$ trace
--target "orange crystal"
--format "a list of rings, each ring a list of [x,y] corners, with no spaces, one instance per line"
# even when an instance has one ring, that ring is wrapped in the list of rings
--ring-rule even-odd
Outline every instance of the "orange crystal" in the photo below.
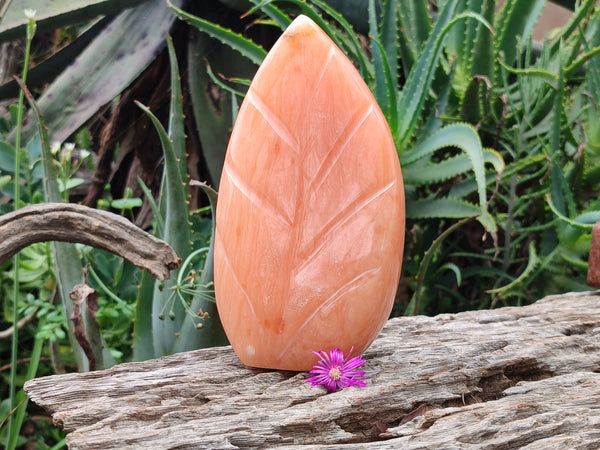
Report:
[[[376,337],[390,314],[399,280],[404,240],[404,193],[399,162],[388,125],[372,94],[352,64],[323,31],[309,18],[299,15],[280,37],[260,67],[241,106],[230,140],[222,175],[216,213],[215,260],[215,293],[219,315],[230,342],[242,362],[249,366],[286,370],[309,370],[318,359],[311,351],[339,348],[346,354],[354,345],[355,355],[365,350]]]

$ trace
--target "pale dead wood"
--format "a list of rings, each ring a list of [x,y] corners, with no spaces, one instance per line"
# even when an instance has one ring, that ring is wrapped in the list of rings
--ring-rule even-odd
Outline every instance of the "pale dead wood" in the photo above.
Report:
[[[594,448],[600,447],[600,295],[593,293],[575,293],[547,298],[527,307],[391,319],[365,355],[367,388],[354,387],[332,394],[304,382],[308,374],[251,369],[242,365],[229,346],[182,353],[145,362],[123,364],[104,371],[46,377],[27,382],[25,390],[34,402],[44,407],[68,433],[67,441],[71,449],[153,448],[325,448],[461,448],[511,449]]]
[[[70,203],[46,203],[31,205],[0,216],[0,264],[7,260],[23,248],[37,242],[56,241],[80,243],[107,250],[128,260],[134,264],[148,271],[160,280],[169,279],[169,271],[178,267],[181,261],[169,245],[142,230],[121,216],[92,208]]]
[[[85,283],[88,280],[84,280],[84,283],[77,285],[70,291],[69,295],[73,305],[70,319],[73,326],[73,334],[82,348],[88,360],[89,368],[91,371],[104,367],[102,354],[103,350],[100,327],[96,318],[96,314],[98,310],[98,300],[99,294]],[[87,270],[84,275],[87,279]]]

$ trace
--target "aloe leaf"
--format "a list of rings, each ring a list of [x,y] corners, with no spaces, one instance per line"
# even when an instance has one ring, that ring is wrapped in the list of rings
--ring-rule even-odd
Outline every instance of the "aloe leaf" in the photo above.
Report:
[[[496,54],[501,54],[501,58],[510,66],[514,65],[519,51],[524,43],[527,42],[547,0],[512,0],[504,3],[495,17],[494,26],[496,33],[494,38]],[[499,85],[501,82],[501,75],[497,67],[496,74],[496,80]],[[515,45],[515,39],[522,44],[520,45]]]
[[[463,20],[474,19],[488,26],[487,22],[479,15],[468,12],[454,17],[457,0],[448,0],[438,14],[438,18],[432,31],[420,54],[418,61],[412,69],[398,100],[398,115],[399,119],[398,130],[398,138],[396,146],[400,154],[404,151],[415,130],[422,109],[428,94],[442,49],[445,37],[452,25]]]
[[[371,52],[373,56],[373,61],[375,80],[374,94],[377,101],[385,115],[387,121],[391,126],[392,135],[396,138],[397,114],[396,104],[397,80],[397,65],[395,80],[392,70],[392,68],[386,54],[386,50],[380,42],[378,26],[378,21],[376,17],[375,6],[374,0],[369,0],[369,15],[371,46]],[[395,52],[392,56],[395,61],[396,57]],[[391,11],[395,16],[395,9]]]
[[[594,99],[600,99],[600,56],[596,56],[589,61],[586,71],[585,87]],[[597,108],[587,108],[585,120],[590,147],[597,152],[600,150],[600,118],[598,115]],[[589,43],[584,37],[583,41],[586,51],[590,52],[590,47],[596,47],[600,46],[600,33],[596,32],[591,35]],[[600,10],[599,8],[591,19],[592,23],[600,24]],[[586,171],[591,175],[598,170],[597,167],[587,167]]]
[[[404,151],[410,138],[411,138],[420,115],[419,113],[426,99],[441,52],[443,40],[447,32],[447,27],[455,13],[458,0],[448,0],[439,12],[437,20],[411,71],[399,97],[397,109],[399,113],[398,136],[396,146],[400,154]]]
[[[473,76],[467,85],[461,101],[461,117],[470,123],[480,124],[488,117],[492,109],[491,100],[492,92],[491,79],[483,76]]]
[[[570,77],[576,74],[585,64],[588,61],[600,53],[600,46],[599,46],[592,49],[581,55],[571,64],[565,68],[565,73],[566,77]]]
[[[426,42],[431,30],[431,19],[429,13],[428,5],[426,0],[417,0],[413,1],[399,2],[398,9],[399,29],[401,37],[399,40],[400,46],[400,55],[404,72],[407,77],[412,69],[414,63],[418,58],[422,45]]]
[[[165,44],[165,36],[175,19],[162,0],[150,0],[134,8],[123,11],[106,28],[55,81],[51,84],[38,101],[39,107],[43,113],[53,141],[64,141],[78,129],[104,105],[111,101],[128,86],[154,59]],[[24,136],[29,140],[35,131],[33,124],[24,130]],[[173,0],[179,3],[184,0]]]
[[[139,176],[137,180],[148,202],[153,213],[157,235],[162,236],[164,235],[164,221],[159,208],[150,189],[143,181]]]
[[[359,32],[365,34],[368,32],[368,4],[363,0],[325,0],[320,3],[326,3],[330,8],[336,11],[340,14]]]
[[[153,316],[151,313],[153,306],[153,302],[156,279],[151,274],[146,271],[142,271],[140,283],[138,287],[138,291],[135,309],[135,315],[133,337],[133,361],[143,361],[157,357],[154,350],[153,329]]]
[[[444,197],[446,198],[426,199],[422,199],[414,201],[407,200],[406,205],[406,214],[407,218],[412,219],[443,218],[463,218],[480,215],[482,210],[479,206],[461,199]]]
[[[259,8],[278,25],[280,29],[285,30],[291,23],[291,19],[284,13],[280,9],[269,3],[265,5],[263,1],[263,5]],[[251,0],[253,4],[257,4],[260,2],[257,0]]]
[[[140,103],[135,103],[146,113],[153,123],[159,135],[165,158],[165,182],[163,186],[165,205],[165,232],[162,238],[165,242],[169,243],[176,253],[183,259],[187,256],[190,250],[190,233],[187,194],[180,172],[180,162],[177,158],[172,141],[161,123],[149,109]],[[173,299],[175,282],[172,278],[162,283],[156,281],[154,290],[152,311],[154,350],[156,356],[161,356],[172,353],[176,335],[185,317],[185,311],[178,302],[173,302],[170,308],[168,303]],[[173,318],[162,318],[165,308],[173,314]]]
[[[398,6],[396,0],[385,0],[383,4],[381,18],[380,41],[384,49],[384,53],[386,56],[389,63],[390,71],[392,78],[392,85],[397,88],[398,82],[398,36],[399,32],[398,27]]]
[[[490,27],[478,21],[471,20],[455,24],[450,31],[447,39],[446,48],[451,59],[456,60],[454,65],[455,69],[454,83],[456,87],[464,89],[475,74],[493,79],[493,60],[494,56],[493,33]],[[495,0],[471,0],[464,3],[468,10],[480,14],[488,23],[493,19]]]
[[[397,89],[389,62],[383,47],[381,43],[375,40],[374,43],[380,49],[381,67],[376,69],[376,71],[381,70],[383,71],[384,92],[384,101],[382,108],[387,121],[390,126],[390,130],[395,141],[398,134],[397,126],[398,122],[398,110],[396,109],[397,99]]]
[[[66,319],[71,317],[73,309],[69,294],[72,289],[84,280],[84,276],[81,264],[80,256],[74,244],[53,241],[52,245],[54,249],[56,278],[59,286],[61,300]],[[25,86],[21,86],[24,92],[34,116],[38,131],[33,141],[28,145],[40,145],[40,151],[43,176],[44,195],[46,202],[62,202],[62,197],[59,190],[58,179],[51,152],[47,129],[43,116],[37,104]],[[89,371],[89,363],[85,354],[73,333],[72,326],[67,325],[69,338],[76,363],[81,371]],[[105,367],[113,366],[115,362],[107,348],[103,346],[103,359]],[[101,347],[103,344],[98,329],[95,336],[89,336],[90,341],[97,342]],[[101,352],[102,350],[96,347],[94,352]]]
[[[565,174],[559,165],[559,159],[561,151],[561,125],[563,122],[565,94],[565,83],[564,72],[562,62],[559,57],[558,81],[554,100],[550,133],[549,155],[553,163],[550,173],[551,195],[553,203],[562,214],[572,216],[576,215],[576,209],[571,188],[565,178]],[[561,44],[559,48],[559,55],[564,45]]]
[[[187,181],[187,161],[185,145],[186,138],[184,124],[183,103],[181,87],[179,80],[179,69],[176,55],[172,40],[169,35],[166,40],[170,63],[171,93],[168,128],[169,132],[169,138],[172,144],[175,158],[178,164],[181,182]]]
[[[555,89],[557,88],[558,82],[558,75],[547,70],[541,69],[530,68],[524,69],[517,69],[509,66],[503,61],[499,58],[498,62],[500,66],[510,73],[517,75],[530,76],[534,76],[542,80]]]
[[[142,271],[140,282],[139,284],[135,308],[135,315],[133,337],[133,361],[142,361],[152,359],[156,357],[154,349],[153,334],[153,315],[149,313],[153,307],[153,299],[156,280],[148,271]],[[164,219],[150,189],[145,184],[139,177],[138,182],[147,199],[150,204],[154,217],[156,234],[159,236],[164,236]]]
[[[206,33],[215,38],[239,52],[244,56],[251,60],[255,64],[260,65],[267,53],[262,47],[251,40],[245,37],[240,34],[204,19],[190,14],[174,5],[171,1],[167,1],[168,5],[175,14],[182,20],[187,22],[201,31]]]
[[[219,71],[228,72],[233,69],[239,74],[249,75],[256,70],[256,66],[236,52],[225,46],[216,49],[212,46],[210,37],[191,28],[187,45],[189,88],[197,133],[202,145],[202,154],[207,167],[212,185],[218,187],[233,119],[231,109],[227,107],[232,94],[228,93],[217,98],[211,95],[211,80],[206,60],[210,55],[210,64],[214,64]]]
[[[113,17],[104,17],[91,25],[85,30],[72,42],[42,62],[29,69],[27,77],[27,82],[28,86],[32,91],[42,87],[53,80],[63,71],[65,67],[69,66],[75,59],[106,27]],[[10,80],[0,86],[0,99],[11,99],[17,97],[19,88],[17,84],[14,80]]]
[[[464,198],[467,196],[477,192],[477,184],[475,180],[471,177],[462,180],[452,186],[452,187],[448,192],[448,197],[460,198]],[[486,175],[486,185],[489,186],[493,184],[498,183],[502,171],[494,173],[488,172]]]
[[[174,93],[171,103],[168,133],[153,113],[146,107],[140,103],[136,102],[151,120],[158,133],[163,150],[165,160],[164,183],[162,187],[165,215],[163,240],[170,244],[176,253],[183,259],[187,257],[191,249],[189,218],[189,209],[187,201],[187,179],[185,147],[183,132],[183,116],[178,68],[175,54],[172,47],[169,52],[171,67],[171,92]],[[162,283],[156,281],[154,289],[152,308],[152,320],[153,342],[155,356],[160,356],[172,353],[176,337],[185,318],[186,312],[181,303],[173,300],[175,284],[174,277]],[[161,319],[166,309],[171,317]]]
[[[207,295],[211,295],[206,288],[202,288],[203,292],[195,296],[192,300],[190,307],[192,311],[202,311],[208,314],[208,318],[203,324],[202,328],[198,330],[188,319],[183,324],[180,334],[175,345],[175,352],[185,351],[219,345],[227,345],[228,341],[219,318],[216,303],[206,300]],[[212,213],[212,230],[209,248],[205,261],[203,270],[199,282],[203,286],[211,285],[214,278],[214,264],[213,260],[214,250],[215,223],[217,199],[217,192],[209,186],[204,183],[193,183],[202,189],[209,199]]]
[[[217,77],[214,73],[210,65],[207,62],[206,67],[206,72],[210,78],[213,83],[227,93],[238,97],[242,100],[244,98],[246,93],[243,91],[239,90],[232,86],[227,84],[221,77]],[[227,79],[232,82],[240,85],[245,86],[246,90],[251,84],[251,79],[246,78],[242,78],[237,77]]]
[[[401,157],[401,163],[404,167],[412,162],[432,153],[441,148],[451,146],[459,148],[464,151],[470,160],[477,184],[481,211],[480,210],[481,218],[484,219],[488,217],[487,212],[486,181],[484,163],[484,154],[480,139],[474,128],[468,124],[452,124],[440,129],[436,133],[417,144],[415,148]],[[488,221],[487,226],[491,225]],[[493,231],[494,228],[487,231]]]
[[[536,266],[540,261],[535,250],[534,242],[531,242],[528,248],[528,262],[526,267],[524,271],[516,278],[512,281],[506,285],[499,288],[493,289],[486,291],[487,293],[498,294],[502,295],[506,293],[515,287],[521,288],[521,286],[526,280],[534,270]]]
[[[60,292],[61,300],[66,319],[72,316],[72,305],[69,295],[70,290],[83,280],[83,273],[78,252],[73,244],[53,242],[52,246],[54,250],[56,277]],[[40,153],[43,176],[44,196],[46,202],[63,202],[57,181],[58,177],[54,165],[46,126],[40,110],[30,93],[25,90],[27,100],[33,113],[38,130],[34,140],[29,145],[40,145]],[[71,327],[68,326],[68,335],[74,358],[80,371],[89,371],[89,364],[85,353],[75,337]]]
[[[344,41],[339,38],[334,28],[304,0],[280,0],[288,3],[292,3],[300,9],[301,13],[312,19],[333,41],[340,49],[346,48],[359,63],[359,69],[362,77],[366,78],[366,62],[359,42],[356,34],[346,19],[334,9],[324,2],[320,0],[311,0],[311,2],[331,16],[337,22],[342,26],[351,42],[352,46],[348,46],[344,45]],[[261,2],[251,0],[256,4],[247,14],[272,3],[276,0],[264,0]]]
[[[582,2],[578,2],[569,20],[561,29],[560,34],[552,46],[552,51],[556,51],[561,42],[566,40],[573,33],[580,28],[583,21],[590,15],[592,10],[597,2],[597,0],[583,0]],[[597,14],[595,14],[595,19],[597,19]]]
[[[457,265],[453,263],[448,262],[441,265],[438,270],[434,273],[434,277],[438,277],[444,272],[449,270],[450,271],[454,273],[456,281],[456,283],[459,287],[462,282],[462,275],[461,270]]]
[[[58,28],[73,23],[81,23],[95,18],[100,15],[112,15],[142,3],[147,0],[26,0],[12,1],[2,20],[0,27],[0,43],[25,35],[25,28],[28,21],[23,12],[26,8],[36,11],[35,21],[39,31],[43,31]]]
[[[494,58],[495,54],[494,50],[493,31],[482,24],[476,24],[470,20],[470,26],[476,26],[477,30],[475,38],[475,45],[473,49],[471,58],[472,62],[470,76],[481,75],[489,79],[493,79],[494,73]],[[483,0],[480,12],[483,18],[491,24],[494,18],[496,2],[495,0]]]
[[[403,177],[403,181],[407,184],[424,184],[435,183],[450,179],[467,172],[472,169],[472,162],[468,155],[464,154],[458,155],[433,164],[429,164],[424,168],[419,167],[422,170],[412,170],[412,165],[404,166]],[[499,153],[490,149],[483,149],[483,159],[484,163],[492,163],[497,173],[501,173],[504,166],[503,159]]]
[[[340,25],[350,40],[352,44],[351,48],[346,47],[350,52],[353,58],[357,59],[359,66],[359,70],[363,79],[367,79],[367,63],[364,56],[361,45],[359,41],[356,33],[347,19],[346,21],[345,15],[340,13],[340,10],[333,8],[326,2],[319,0],[312,0],[310,1],[327,14]],[[350,1],[346,0],[346,5],[353,3]],[[395,52],[393,57],[396,57]]]
[[[589,231],[591,230],[596,222],[600,221],[600,211],[589,211],[578,215],[575,219],[571,219],[562,214],[554,204],[550,196],[547,196],[547,203],[551,210],[557,217],[560,220],[575,228],[581,229]]]

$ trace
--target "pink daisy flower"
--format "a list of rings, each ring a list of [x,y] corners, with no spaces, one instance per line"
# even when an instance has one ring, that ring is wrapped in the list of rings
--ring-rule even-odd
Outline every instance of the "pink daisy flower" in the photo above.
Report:
[[[353,348],[353,346],[345,359],[343,352],[339,349],[330,350],[328,354],[326,351],[312,352],[321,359],[313,368],[310,372],[313,376],[304,381],[309,382],[314,386],[321,384],[325,386],[329,391],[333,391],[351,386],[366,387],[366,381],[359,379],[366,375],[364,371],[355,370],[366,362],[361,355],[350,358]]]

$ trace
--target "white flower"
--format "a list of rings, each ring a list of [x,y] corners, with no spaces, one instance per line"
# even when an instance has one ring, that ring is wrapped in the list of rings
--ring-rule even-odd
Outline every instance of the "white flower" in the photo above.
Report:
[[[61,146],[60,142],[56,141],[51,143],[50,148],[51,153],[55,155],[58,153],[61,147]]]
[[[28,8],[24,10],[24,12],[25,16],[29,19],[34,19],[36,14],[36,10],[29,8]]]

